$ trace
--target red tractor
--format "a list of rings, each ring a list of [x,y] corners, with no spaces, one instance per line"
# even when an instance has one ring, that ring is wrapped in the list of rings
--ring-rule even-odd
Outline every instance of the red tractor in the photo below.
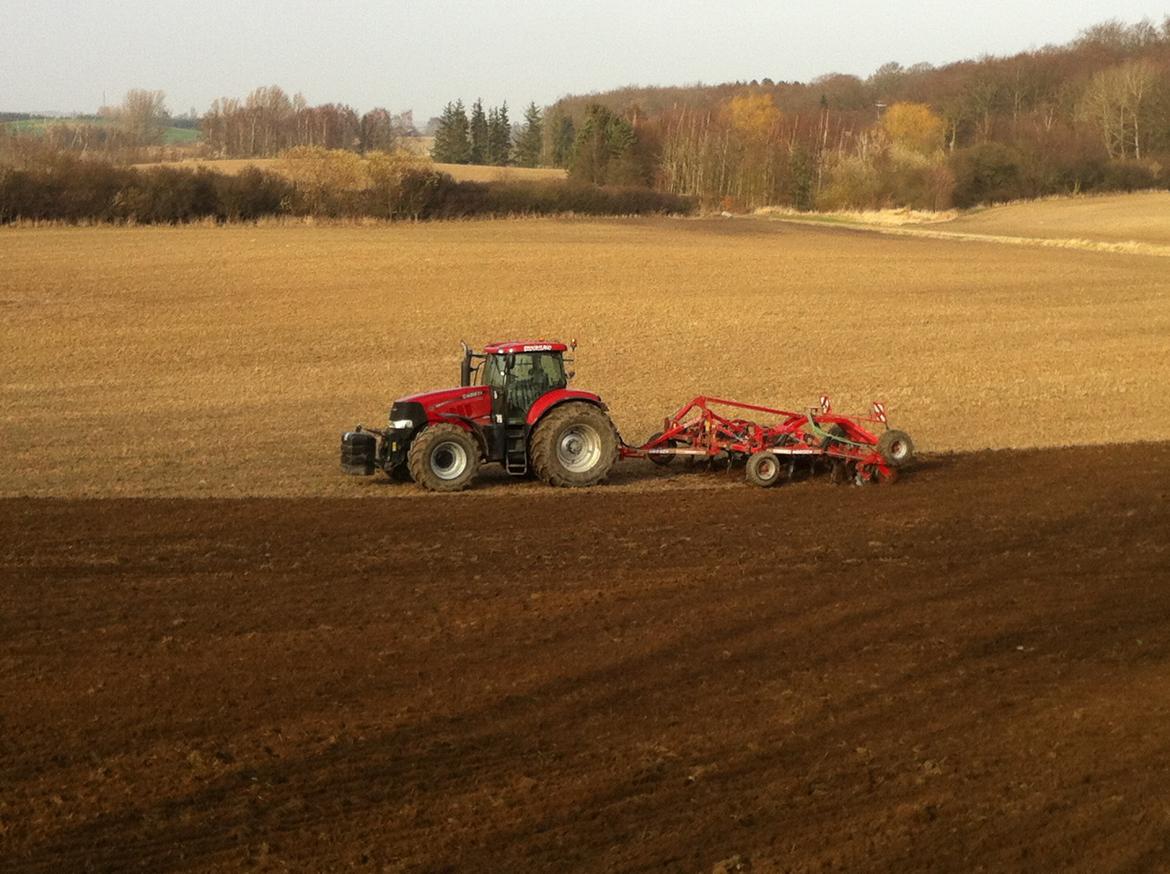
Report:
[[[564,354],[571,347],[559,342],[530,340],[489,344],[478,354],[463,344],[460,387],[413,394],[392,402],[388,429],[366,429],[359,425],[342,437],[341,458],[343,472],[356,475],[372,475],[378,467],[397,480],[412,480],[428,490],[447,492],[468,488],[482,463],[499,463],[511,475],[522,476],[531,472],[550,485],[569,487],[592,486],[605,479],[619,456],[619,437],[598,394],[567,388],[572,372],[566,372]]]

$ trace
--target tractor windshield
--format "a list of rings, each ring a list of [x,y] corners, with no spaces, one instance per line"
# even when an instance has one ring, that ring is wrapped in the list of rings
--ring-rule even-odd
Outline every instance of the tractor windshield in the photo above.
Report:
[[[562,356],[557,353],[517,353],[513,355],[510,384],[514,387],[523,384],[543,385],[542,391],[565,387],[567,383],[563,366]],[[488,356],[482,371],[481,385],[504,388],[507,369],[507,355],[500,354]]]

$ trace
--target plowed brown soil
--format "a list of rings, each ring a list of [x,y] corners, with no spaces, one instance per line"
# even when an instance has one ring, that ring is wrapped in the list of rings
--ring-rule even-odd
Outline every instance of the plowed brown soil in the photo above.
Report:
[[[892,488],[852,489],[814,481],[774,489],[597,490],[555,497],[542,490],[421,500],[269,499],[5,500],[0,505],[0,867],[7,871],[153,870],[590,871],[706,871],[737,855],[759,871],[861,870],[934,871],[1166,870],[1170,844],[1170,444],[938,457]]]

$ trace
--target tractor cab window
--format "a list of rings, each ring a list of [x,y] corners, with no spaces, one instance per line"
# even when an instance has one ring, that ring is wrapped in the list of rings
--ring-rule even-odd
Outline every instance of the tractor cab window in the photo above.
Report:
[[[546,391],[555,388],[564,388],[566,382],[561,355],[549,353],[521,353],[515,355],[511,376],[513,381],[517,383],[526,381],[539,383],[544,386]]]
[[[482,385],[499,388],[504,388],[505,379],[506,357],[502,355],[489,355],[486,359],[481,375]]]
[[[482,378],[484,385],[506,389],[507,415],[512,419],[523,418],[529,409],[542,395],[551,390],[565,387],[567,383],[561,355],[554,353],[517,353],[510,356],[492,355],[486,361]]]

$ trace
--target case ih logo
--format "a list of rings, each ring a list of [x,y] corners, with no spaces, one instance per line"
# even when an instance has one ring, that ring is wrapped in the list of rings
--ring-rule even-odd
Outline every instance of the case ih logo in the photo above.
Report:
[[[527,345],[523,346],[521,351],[527,352],[552,351],[552,348],[551,344],[542,344],[538,345]]]

